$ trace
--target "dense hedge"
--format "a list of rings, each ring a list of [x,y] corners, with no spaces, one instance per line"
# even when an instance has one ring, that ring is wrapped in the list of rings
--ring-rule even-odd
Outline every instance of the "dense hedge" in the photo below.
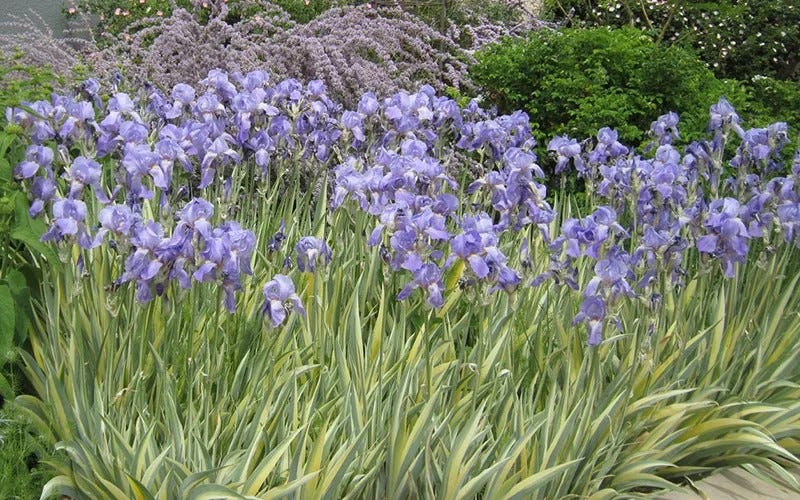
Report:
[[[680,0],[545,0],[542,15],[576,27],[609,26],[615,27],[632,26],[647,32],[660,41],[694,48],[719,77],[745,79],[758,75],[784,79],[800,80],[800,7],[795,0],[725,0],[713,2],[688,2]]]
[[[636,29],[593,28],[556,31],[544,30],[533,33],[526,39],[508,39],[477,54],[478,64],[472,68],[471,75],[503,112],[521,109],[529,114],[534,125],[543,135],[568,134],[574,136],[590,136],[594,130],[606,126],[617,128],[622,140],[637,144],[643,141],[653,117],[671,111],[682,110],[683,132],[689,137],[703,133],[707,117],[705,110],[723,94],[736,105],[741,105],[746,98],[743,88],[718,80],[692,52],[676,47],[661,47]]]

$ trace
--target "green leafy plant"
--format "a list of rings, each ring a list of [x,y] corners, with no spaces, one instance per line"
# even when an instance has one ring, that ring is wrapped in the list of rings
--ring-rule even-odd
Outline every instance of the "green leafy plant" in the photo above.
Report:
[[[712,107],[712,137],[682,154],[671,145],[676,117],[662,115],[657,157],[633,155],[608,129],[591,152],[564,139],[557,153],[580,169],[588,187],[584,203],[557,192],[552,207],[544,201],[527,120],[522,113],[496,117],[472,102],[463,110],[428,87],[381,101],[365,94],[357,111],[343,111],[325,96],[321,85],[282,82],[259,94],[264,116],[233,108],[247,95],[217,70],[199,88],[176,87],[173,105],[152,111],[150,100],[117,94],[104,112],[118,117],[117,107],[147,123],[111,148],[96,136],[111,122],[73,101],[69,107],[82,113],[80,123],[37,103],[45,118],[14,111],[15,123],[32,132],[52,123],[47,140],[73,150],[27,173],[23,184],[51,180],[55,193],[42,213],[63,266],[47,266],[29,350],[20,352],[33,391],[14,400],[41,437],[59,453],[44,461],[58,474],[44,486],[42,497],[141,498],[245,497],[376,498],[541,498],[638,496],[714,470],[743,464],[800,492],[800,483],[785,471],[799,463],[800,321],[795,177],[777,177],[786,126],[742,134],[739,116],[724,98]],[[174,160],[153,157],[147,138],[179,133],[177,123],[198,126],[200,116],[221,136],[204,154],[166,141],[157,148],[196,167],[157,171]],[[221,137],[228,128],[241,141],[255,127],[280,139],[273,151],[249,152]],[[313,131],[331,138],[324,151],[301,139]],[[262,73],[242,78],[251,87],[265,85]],[[487,170],[475,176],[459,168],[472,162]],[[767,195],[760,207],[749,203],[751,191]],[[147,173],[127,177],[144,160]],[[214,93],[228,96],[207,109]],[[85,156],[109,147],[92,162]]]
[[[788,123],[800,123],[800,82],[781,80],[763,76],[755,76],[748,81],[741,82],[748,95],[748,106],[746,112],[760,122],[777,118]]]
[[[120,34],[130,25],[142,19],[169,16],[175,6],[188,8],[192,5],[191,0],[151,0],[122,2],[118,0],[68,0],[65,6],[65,13],[68,18],[75,18],[82,15],[89,14],[93,16],[93,22],[96,23],[95,28],[98,33],[108,33],[114,35]]]
[[[784,0],[758,0],[754,1],[726,0],[714,2],[690,2],[682,0],[647,0],[643,1],[615,0],[547,0],[542,13],[547,18],[567,20],[574,26],[590,27],[601,26],[632,26],[650,33],[659,42],[692,47],[717,75],[724,78],[746,79],[758,75],[797,80],[800,76],[800,61],[797,56],[800,40],[800,9],[795,2]]]
[[[592,351],[570,330],[569,319],[578,306],[575,296],[558,288],[529,289],[491,301],[467,300],[457,288],[441,312],[431,312],[421,300],[399,305],[389,293],[378,254],[356,238],[341,238],[335,248],[337,265],[319,276],[305,275],[298,283],[309,316],[273,331],[258,314],[260,289],[248,285],[236,315],[220,314],[211,290],[194,291],[179,304],[159,300],[143,308],[135,303],[133,290],[101,291],[115,258],[109,251],[94,255],[83,278],[72,267],[50,275],[44,305],[47,313],[33,335],[33,354],[24,354],[27,372],[39,395],[16,398],[43,437],[65,453],[45,461],[61,473],[45,486],[43,497],[59,494],[112,498],[207,495],[223,496],[396,497],[427,494],[444,497],[562,497],[573,494],[612,498],[648,489],[674,488],[671,482],[740,463],[756,464],[758,473],[799,486],[781,467],[795,464],[799,437],[797,372],[800,299],[795,292],[797,250],[787,246],[757,265],[746,265],[740,279],[723,282],[718,274],[706,275],[664,295],[666,304],[651,333],[639,318],[652,317],[646,304],[626,308],[621,319],[628,333]],[[262,200],[262,210],[295,223],[286,238],[321,230],[320,218],[304,209],[309,204],[275,190]],[[342,212],[329,229],[331,235],[358,233],[364,222]],[[264,225],[258,238],[264,242],[272,230]],[[257,274],[272,265],[258,258]]]
[[[30,434],[30,424],[10,403],[25,384],[16,364],[19,359],[17,348],[26,345],[34,316],[33,301],[39,297],[39,285],[42,278],[42,268],[47,265],[59,267],[58,259],[52,248],[39,241],[46,228],[42,222],[32,219],[28,212],[29,201],[13,177],[13,169],[25,156],[25,143],[21,129],[6,122],[5,112],[0,119],[0,398],[2,410],[0,414],[0,496],[4,498],[29,498],[39,495],[43,486],[52,475],[45,466],[36,468],[39,461],[50,455],[50,448],[40,439]],[[0,58],[0,109],[5,110],[6,106],[47,98],[56,86],[64,83],[48,69],[22,65],[17,54]]]
[[[740,104],[744,94],[735,95],[736,88],[718,80],[692,53],[676,47],[661,48],[637,29],[587,29],[544,30],[534,33],[526,40],[506,40],[500,44],[488,47],[476,55],[478,62],[471,70],[471,76],[484,90],[487,96],[503,110],[523,109],[529,114],[534,127],[547,139],[555,135],[566,134],[575,137],[591,136],[599,127],[608,126],[618,130],[622,140],[635,144],[642,142],[654,116],[678,109],[693,111],[681,113],[682,131],[687,140],[703,134],[707,120],[706,109],[723,94],[736,104]]]

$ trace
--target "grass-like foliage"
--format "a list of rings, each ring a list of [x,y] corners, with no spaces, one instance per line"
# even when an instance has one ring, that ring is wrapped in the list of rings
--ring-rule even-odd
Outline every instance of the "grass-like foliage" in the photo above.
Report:
[[[36,394],[19,396],[16,401],[48,443],[65,453],[47,461],[58,473],[41,494],[96,498],[278,497],[329,498],[540,498],[637,496],[719,467],[743,465],[797,489],[800,485],[783,468],[797,464],[800,451],[798,240],[800,163],[785,164],[786,124],[747,130],[725,99],[710,108],[710,137],[679,152],[671,143],[678,133],[676,114],[664,115],[652,124],[650,152],[630,150],[607,128],[582,144],[562,136],[548,143],[561,169],[575,169],[589,188],[583,206],[545,192],[526,115],[494,116],[473,102],[463,109],[429,87],[379,100],[367,93],[348,111],[329,99],[321,82],[269,84],[264,73],[232,76],[214,70],[199,86],[177,85],[170,94],[102,95],[92,80],[82,87],[83,96],[62,96],[11,110],[10,118],[27,132],[32,144],[14,173],[30,193],[31,211],[50,225],[43,239],[52,242],[63,261],[63,270],[45,269],[41,320],[31,337],[32,350],[21,355]]]

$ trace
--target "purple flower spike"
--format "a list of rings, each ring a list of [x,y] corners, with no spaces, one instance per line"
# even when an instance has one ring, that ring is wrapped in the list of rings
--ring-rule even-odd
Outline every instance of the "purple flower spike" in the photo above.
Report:
[[[298,269],[302,272],[315,272],[317,263],[320,258],[324,259],[325,264],[329,263],[332,256],[332,252],[329,246],[323,241],[311,236],[307,236],[300,239],[295,248],[297,259],[297,263]]]
[[[33,218],[43,211],[45,203],[54,197],[57,188],[53,180],[43,177],[38,177],[33,180],[31,190],[33,198],[29,213]]]
[[[214,212],[214,208],[211,203],[201,198],[194,198],[185,205],[183,209],[178,212],[180,222],[179,226],[184,225],[189,228],[196,229],[203,237],[208,237],[211,231],[211,227],[209,220],[212,216]]]
[[[90,249],[98,245],[100,240],[94,241],[90,238],[85,225],[85,221],[87,213],[87,208],[84,202],[79,200],[65,199],[59,199],[53,203],[52,209],[54,221],[52,227],[41,237],[42,241],[61,241],[69,237],[74,237],[82,248]]]
[[[124,236],[129,236],[132,228],[134,224],[138,219],[127,205],[115,205],[105,206],[100,212],[98,216],[102,228]]]
[[[414,289],[419,288],[423,288],[428,294],[427,303],[434,308],[441,308],[444,304],[444,300],[442,295],[442,291],[444,287],[442,280],[442,273],[438,266],[432,263],[423,265],[413,273],[413,281],[405,286],[397,296],[397,300],[403,301],[410,296]]]
[[[107,202],[108,200],[104,193],[100,184],[101,174],[101,166],[97,162],[81,156],[74,159],[70,169],[69,177],[72,181],[69,194],[69,198],[77,198],[81,195],[82,191],[85,186],[92,186],[99,200]]]
[[[305,317],[305,310],[302,305],[300,297],[296,294],[294,284],[288,276],[281,274],[276,274],[274,278],[265,284],[263,290],[265,300],[262,310],[271,320],[273,327],[276,327],[283,323],[287,317],[289,310],[287,306],[292,308]]]
[[[606,315],[606,306],[604,300],[598,296],[592,295],[585,297],[580,307],[580,311],[573,320],[573,325],[580,323],[587,323],[589,330],[589,336],[588,341],[589,345],[595,346],[601,343],[603,339],[602,333],[604,320]]]

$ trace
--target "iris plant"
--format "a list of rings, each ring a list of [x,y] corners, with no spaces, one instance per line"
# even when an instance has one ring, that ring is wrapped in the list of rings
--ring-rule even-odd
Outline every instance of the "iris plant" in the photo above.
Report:
[[[680,151],[674,143],[680,138],[677,113],[664,114],[651,124],[651,145],[642,152],[619,143],[616,130],[604,128],[583,143],[565,136],[553,138],[547,148],[556,158],[556,173],[576,171],[591,187],[592,212],[581,218],[568,218],[556,226],[556,211],[549,203],[527,115],[521,112],[498,116],[472,101],[465,107],[427,87],[382,98],[366,92],[351,111],[328,99],[323,82],[288,80],[272,84],[264,71],[230,75],[215,69],[197,87],[182,83],[165,93],[150,87],[137,96],[116,92],[103,104],[96,81],[87,81],[76,96],[62,96],[6,110],[6,118],[24,129],[30,142],[24,160],[14,168],[14,176],[28,189],[31,215],[44,217],[50,225],[42,240],[89,250],[105,241],[124,254],[119,283],[134,282],[141,302],[166,293],[171,282],[188,289],[195,283],[215,283],[224,293],[225,308],[235,310],[235,293],[243,289],[258,242],[252,232],[229,219],[231,192],[279,178],[288,163],[312,186],[323,172],[331,171],[331,210],[359,210],[372,226],[366,237],[390,269],[406,281],[397,298],[404,301],[420,288],[430,308],[444,305],[444,273],[463,260],[467,281],[511,293],[521,285],[565,284],[583,293],[575,323],[588,326],[590,345],[600,343],[604,326],[620,302],[656,293],[662,286],[680,286],[686,253],[694,248],[707,261],[719,262],[728,278],[747,257],[753,239],[778,235],[800,245],[800,158],[790,172],[780,166],[789,132],[785,123],[747,131],[730,103],[722,99],[709,110],[711,139],[692,143]],[[290,277],[278,274],[264,286],[264,310],[274,327],[284,322],[290,309],[304,312]],[[293,250],[299,272],[314,272],[331,261],[332,251],[325,241],[306,235]],[[287,225],[283,222],[265,245],[280,267],[292,268],[292,257],[281,253]],[[478,173],[464,188],[454,179],[465,164]],[[534,256],[548,260],[547,269],[533,279]],[[728,142],[739,140],[734,157],[724,164]],[[506,242],[522,232],[523,249],[510,248]],[[595,271],[583,283],[577,266],[587,265]],[[254,177],[234,186],[232,171]],[[535,256],[532,243],[541,243]]]

